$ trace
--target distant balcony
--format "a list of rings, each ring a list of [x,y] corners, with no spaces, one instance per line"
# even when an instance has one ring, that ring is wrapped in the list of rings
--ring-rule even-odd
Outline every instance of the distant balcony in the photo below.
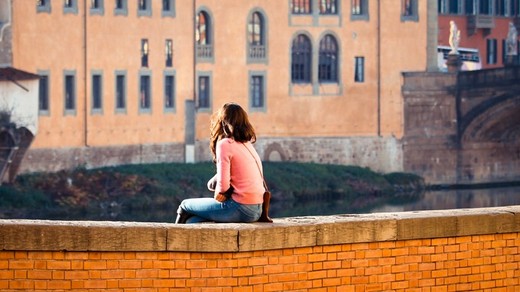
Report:
[[[261,60],[266,58],[266,49],[264,45],[250,45],[249,50],[249,58],[255,60],[261,59]]]
[[[213,46],[209,44],[197,44],[196,47],[196,55],[198,60],[203,61],[208,61],[213,59]]]
[[[468,33],[469,35],[473,35],[476,31],[478,29],[485,29],[489,31],[495,27],[495,20],[494,16],[490,15],[485,15],[479,14],[481,15],[469,15],[467,18],[467,23]]]

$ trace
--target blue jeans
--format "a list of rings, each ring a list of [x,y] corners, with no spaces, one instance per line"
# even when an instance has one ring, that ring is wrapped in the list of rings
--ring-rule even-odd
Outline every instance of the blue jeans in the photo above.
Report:
[[[241,204],[236,202],[230,198],[223,202],[219,202],[212,198],[193,198],[189,199],[186,199],[181,202],[178,213],[181,209],[193,215],[185,223],[196,223],[208,221],[211,221],[227,223],[248,222],[254,222],[258,220],[262,211],[262,204]]]

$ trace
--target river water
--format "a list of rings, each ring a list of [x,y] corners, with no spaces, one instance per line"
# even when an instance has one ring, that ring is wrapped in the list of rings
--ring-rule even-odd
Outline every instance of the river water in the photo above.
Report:
[[[299,201],[289,202],[272,202],[272,207],[271,211],[272,217],[286,217],[316,215],[353,214],[387,212],[395,212],[425,210],[460,209],[465,208],[495,207],[500,206],[520,205],[520,186],[514,187],[473,189],[468,189],[425,191],[418,193],[403,194],[389,197],[367,197],[366,200],[358,200],[355,202],[344,200],[340,198],[330,198],[318,200]]]

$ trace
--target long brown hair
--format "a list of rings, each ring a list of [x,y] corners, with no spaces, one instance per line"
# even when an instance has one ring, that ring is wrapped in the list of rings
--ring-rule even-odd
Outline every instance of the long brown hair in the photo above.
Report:
[[[243,110],[241,106],[235,103],[225,103],[212,117],[210,128],[211,132],[210,141],[210,149],[213,157],[213,161],[216,161],[216,145],[219,140],[223,138],[232,138],[238,142],[256,142],[256,135],[253,127],[249,121],[248,116],[245,110]]]

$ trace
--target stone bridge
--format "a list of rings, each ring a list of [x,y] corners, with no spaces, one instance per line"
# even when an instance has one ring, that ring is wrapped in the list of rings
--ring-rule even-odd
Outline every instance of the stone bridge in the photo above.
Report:
[[[404,120],[405,118],[403,144],[404,170],[422,175],[429,183],[440,184],[460,184],[520,181],[520,67],[506,67],[504,68],[451,73],[429,72],[412,72],[403,74]]]

